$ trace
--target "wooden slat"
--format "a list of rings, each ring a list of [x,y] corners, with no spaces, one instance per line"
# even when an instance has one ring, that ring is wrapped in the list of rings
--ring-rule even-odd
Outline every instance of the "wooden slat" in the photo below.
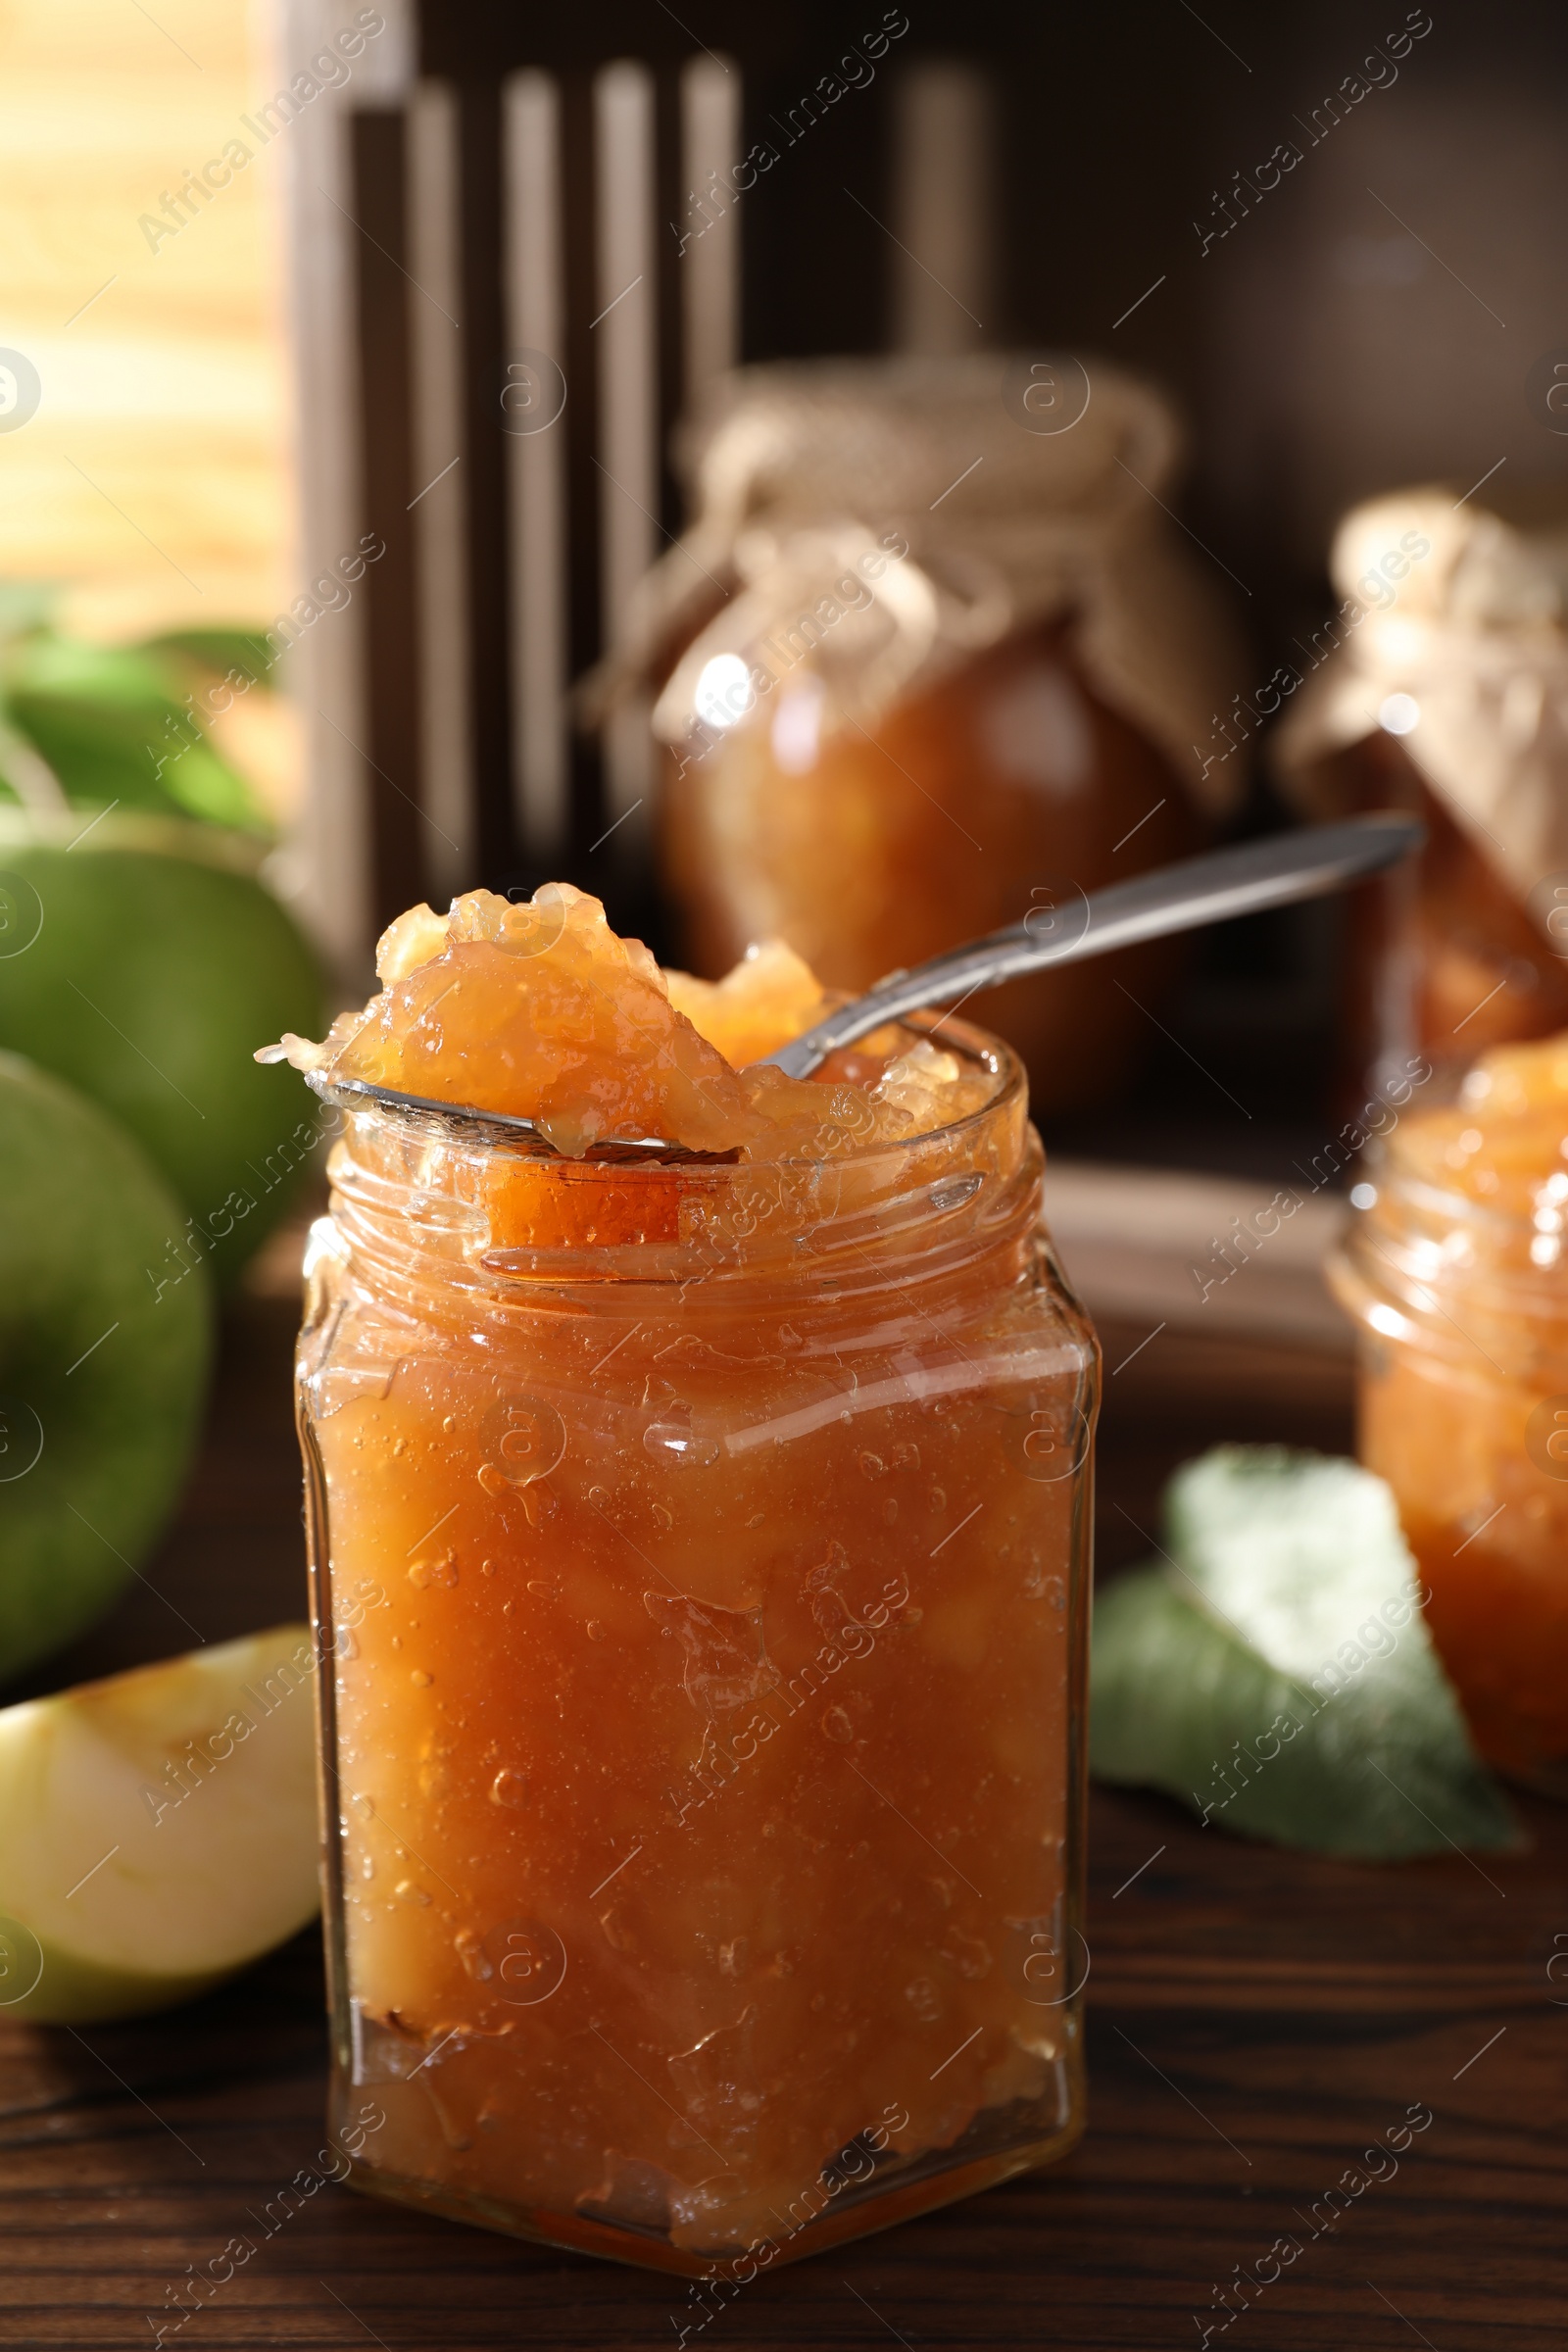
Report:
[[[415,523],[420,654],[421,801],[427,819],[423,853],[437,906],[478,880],[470,698],[471,588],[466,544],[466,452],[461,206],[461,119],[457,94],[449,85],[426,79],[411,95],[408,110],[410,297],[415,485],[410,502]]]
[[[591,77],[582,72],[562,75],[563,210],[564,232],[565,356],[562,363],[567,379],[566,435],[568,582],[568,675],[583,676],[601,652],[601,522],[603,478],[596,466],[596,355],[592,322],[597,313],[597,188],[594,168],[594,115]],[[605,825],[601,754],[597,737],[572,729],[570,835],[575,858],[584,856]]]
[[[507,346],[502,249],[503,218],[501,97],[499,86],[464,82],[460,88],[462,268],[466,522],[470,564],[468,652],[477,852],[475,882],[503,886],[517,855],[514,808],[510,595],[507,542],[507,437],[502,430],[500,360]]]
[[[367,795],[371,812],[369,897],[376,931],[426,894],[418,753],[420,740],[419,653],[415,571],[415,530],[409,509],[415,490],[411,394],[405,126],[402,109],[364,109],[353,117],[353,215],[361,232],[356,247],[360,364],[358,393],[365,526],[382,540],[385,551],[366,572],[362,591],[367,618],[365,733],[361,748],[368,767]]]
[[[949,60],[915,61],[896,77],[892,224],[898,243],[892,255],[894,345],[900,350],[926,355],[949,355],[1003,343],[996,317],[990,268],[998,245],[993,217],[998,145],[992,77],[977,67]]]
[[[565,453],[570,426],[556,403],[566,396],[561,370],[564,340],[562,233],[561,106],[554,78],[530,71],[511,76],[503,95],[504,188],[504,271],[510,409],[506,416],[512,652],[514,809],[525,873],[538,880],[561,859],[569,820],[569,723],[566,706],[566,616]]]
[[[602,556],[601,644],[608,647],[618,639],[634,592],[662,545],[660,522],[659,274],[655,228],[655,82],[649,68],[619,59],[595,75],[594,122],[597,194],[596,307],[592,326]],[[653,756],[646,698],[634,693],[609,713],[604,730],[605,824],[616,829],[604,862],[623,865],[639,855],[650,824]]]
[[[298,544],[294,591],[336,570],[353,555],[365,525],[357,285],[364,232],[355,219],[353,114],[364,105],[400,103],[411,76],[412,0],[383,0],[385,30],[368,42],[349,81],[320,95],[288,127],[288,170],[283,173],[292,379],[296,420],[294,528]],[[286,858],[291,894],[346,988],[367,986],[378,924],[371,895],[372,774],[366,761],[368,600],[356,587],[352,602],[305,631],[291,649],[281,675],[300,711],[306,739],[307,791]],[[315,56],[343,24],[337,0],[279,0],[275,33],[281,55]]]
[[[741,155],[742,69],[734,58],[703,56],[688,61],[681,74],[680,170],[678,202],[661,227],[666,249],[679,257],[680,288],[675,307],[683,331],[684,365],[681,407],[699,411],[715,383],[737,361],[741,214],[740,198],[725,196]],[[689,194],[710,191],[712,172],[719,176],[711,223],[682,251],[679,240],[668,223],[684,229],[694,225],[686,209]]]

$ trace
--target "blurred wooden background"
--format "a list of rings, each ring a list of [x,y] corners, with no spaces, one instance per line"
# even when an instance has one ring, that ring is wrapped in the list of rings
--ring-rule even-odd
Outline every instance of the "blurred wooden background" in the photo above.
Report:
[[[387,0],[373,97],[363,77],[297,124],[293,210],[308,568],[330,560],[369,514],[394,551],[347,624],[300,648],[317,793],[313,860],[345,955],[422,881],[527,882],[550,863],[580,878],[589,845],[639,797],[636,744],[600,751],[566,726],[563,691],[597,657],[633,575],[682,519],[666,460],[669,426],[724,360],[896,349],[1063,348],[1150,371],[1186,406],[1194,441],[1183,517],[1245,612],[1262,679],[1322,614],[1328,532],[1350,500],[1433,473],[1466,486],[1502,463],[1518,487],[1562,479],[1565,444],[1532,404],[1531,368],[1560,339],[1558,236],[1568,161],[1555,125],[1568,88],[1568,23],[1534,0],[1428,20],[1420,9],[1376,19],[1338,0],[1309,19],[1140,3],[1110,15],[1010,6],[747,14],[698,0],[678,17],[653,0],[613,0],[588,17],[525,15],[488,0]],[[526,346],[558,369],[566,405],[539,433],[509,430],[506,365]],[[635,825],[592,870],[614,906],[640,906]],[[303,55],[333,26],[337,0],[286,0],[283,49]],[[708,175],[761,140],[779,160],[728,204]],[[1270,191],[1256,172],[1288,141],[1300,157]]]

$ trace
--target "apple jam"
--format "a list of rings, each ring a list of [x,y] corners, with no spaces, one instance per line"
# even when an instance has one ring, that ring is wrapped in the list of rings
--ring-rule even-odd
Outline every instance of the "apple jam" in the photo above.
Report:
[[[607,761],[632,800],[624,748],[648,701],[663,777],[654,801],[659,857],[694,969],[722,973],[752,939],[777,932],[833,987],[852,991],[1025,916],[1038,934],[1091,891],[1195,851],[1245,798],[1245,753],[1219,714],[1240,699],[1249,661],[1215,586],[1218,575],[1171,521],[1183,436],[1172,408],[1152,386],[1097,360],[1091,380],[1076,362],[993,352],[775,363],[732,370],[689,417],[673,453],[688,493],[688,523],[629,600],[608,659],[584,684],[583,711],[607,726]],[[1023,1056],[1037,1112],[1072,1109],[1111,1095],[1156,1033],[1145,1009],[1181,969],[1188,943],[1168,938],[1097,961],[1022,977],[996,991],[987,1015]]]
[[[373,2091],[388,2120],[354,2167],[361,2185],[502,2230],[681,2273],[737,2279],[1060,2155],[1081,2131],[1083,1690],[1096,1345],[1040,1234],[1041,1157],[1015,1058],[956,1021],[886,1031],[807,1083],[745,1064],[808,1024],[820,993],[797,957],[766,950],[716,986],[663,974],[572,891],[515,908],[481,895],[402,918],[382,944],[383,995],[297,1062],[535,1121],[535,1134],[345,1095],[330,1215],[314,1230],[298,1386],[318,1610],[368,1572],[388,1596],[327,1659],[322,1714],[336,2107]]]
[[[1046,624],[1016,633],[860,724],[827,724],[822,683],[812,670],[787,680],[698,760],[677,746],[667,754],[661,828],[665,873],[685,923],[685,950],[701,969],[722,970],[742,949],[758,914],[777,925],[831,984],[859,994],[879,978],[1036,911],[1041,920],[1085,893],[1199,850],[1205,831],[1168,759],[1092,690],[1061,627]],[[1188,954],[1185,941],[1157,941],[1121,954],[1122,989],[1095,962],[1021,978],[995,992],[994,1019],[1025,1058],[1037,1106],[1057,1111],[1104,1098],[1135,1060],[1150,1031],[1138,1002],[1168,990]]]
[[[1465,1077],[1454,1103],[1411,1110],[1391,1138],[1333,1273],[1336,1290],[1360,1324],[1360,1457],[1391,1484],[1427,1591],[1430,1628],[1485,1754],[1499,1767],[1558,1794],[1568,1794],[1568,1276],[1562,1246],[1568,1219],[1568,1035],[1488,1053]]]
[[[1351,893],[1342,971],[1343,1085],[1357,1102],[1412,1054],[1419,1054],[1451,1085],[1480,1050],[1555,1033],[1568,1019],[1568,970],[1557,952],[1560,944],[1491,865],[1396,738],[1379,730],[1335,754],[1317,771],[1323,806],[1336,813],[1403,808],[1422,819],[1427,836],[1419,852],[1396,872],[1364,883]]]

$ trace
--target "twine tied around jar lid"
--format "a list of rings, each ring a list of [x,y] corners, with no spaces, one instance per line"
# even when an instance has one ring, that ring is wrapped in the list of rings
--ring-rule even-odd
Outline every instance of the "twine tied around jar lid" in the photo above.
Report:
[[[618,642],[579,690],[584,716],[597,724],[625,694],[662,678],[654,731],[671,745],[706,732],[701,680],[718,656],[732,657],[741,711],[803,661],[824,687],[823,725],[871,723],[891,702],[1033,622],[1064,620],[1091,688],[1163,751],[1205,812],[1219,816],[1236,805],[1245,777],[1202,752],[1225,702],[1244,681],[1225,599],[1177,538],[1164,504],[1181,449],[1171,409],[1155,391],[1108,366],[1063,362],[1045,392],[1038,361],[994,353],[957,358],[809,362],[750,368],[725,378],[706,413],[677,436],[677,457],[695,508],[692,525],[639,584]]]
[[[1493,507],[1458,501],[1448,487],[1421,486],[1369,501],[1349,511],[1336,532],[1330,568],[1342,604],[1314,638],[1298,697],[1274,738],[1274,760],[1284,788],[1305,814],[1336,814],[1333,789],[1316,764],[1383,728],[1396,735],[1423,778],[1490,867],[1545,929],[1558,902],[1537,889],[1544,877],[1568,873],[1568,507],[1542,494],[1508,517]]]

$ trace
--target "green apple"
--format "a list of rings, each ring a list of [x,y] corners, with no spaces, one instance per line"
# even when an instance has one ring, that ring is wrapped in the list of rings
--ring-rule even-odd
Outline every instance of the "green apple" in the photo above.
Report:
[[[309,1628],[292,1624],[0,1711],[0,2015],[55,2024],[93,2022],[172,2005],[202,1992],[298,1932],[319,1908],[312,1687],[314,1647]]]
[[[322,1013],[320,973],[311,948],[282,906],[257,876],[255,848],[228,834],[155,818],[107,815],[84,827],[80,812],[56,821],[0,810],[0,1043],[73,1082],[125,1124],[184,1202],[179,1236],[227,1282],[283,1210],[316,1132],[290,1070],[257,1066],[252,1054],[289,1029],[313,1036]]]
[[[170,1280],[168,1251],[183,1231],[183,1209],[130,1136],[74,1089],[12,1054],[0,1054],[0,1678],[9,1675],[83,1629],[117,1593],[159,1534],[177,1496],[199,1428],[211,1347],[211,1296],[205,1265],[191,1258],[181,1279]]]

